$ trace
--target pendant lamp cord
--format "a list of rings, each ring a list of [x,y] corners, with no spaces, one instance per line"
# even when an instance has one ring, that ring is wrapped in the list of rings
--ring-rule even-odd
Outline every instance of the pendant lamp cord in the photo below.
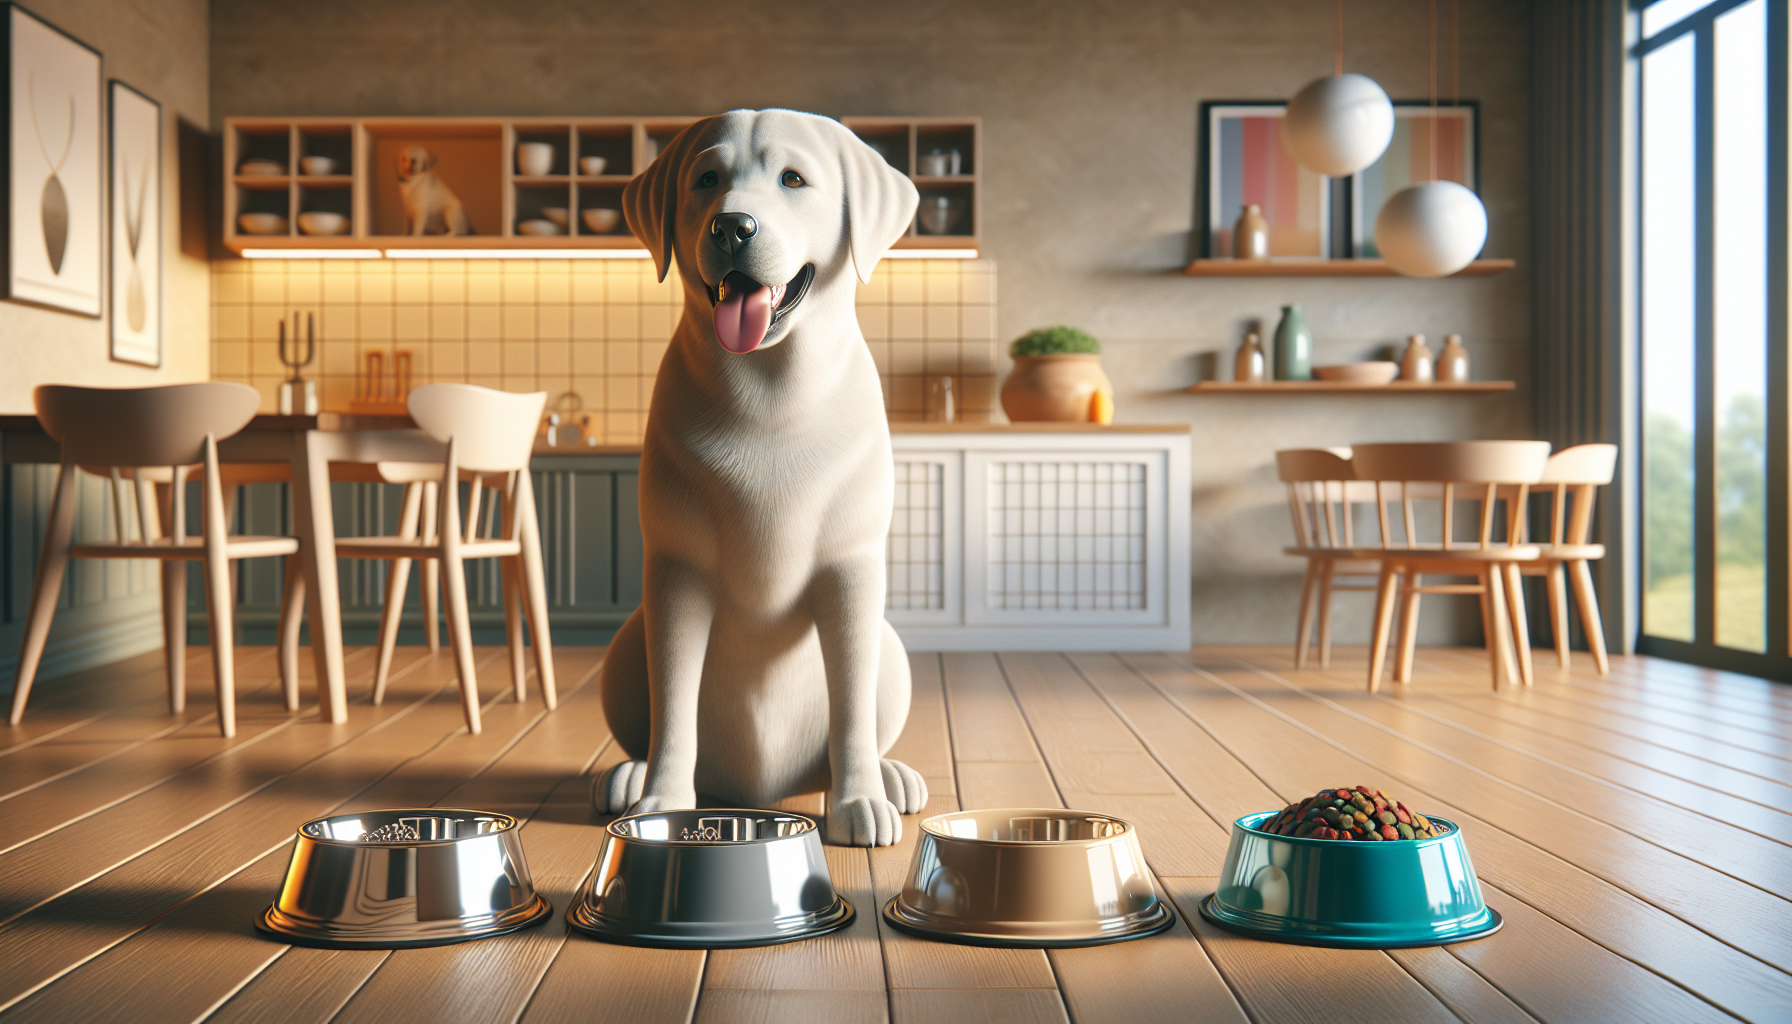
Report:
[[[1342,77],[1343,73],[1343,41],[1344,23],[1343,0],[1336,0],[1335,31],[1335,50],[1334,75]]]
[[[1437,96],[1437,45],[1438,41],[1437,10],[1437,0],[1429,0],[1430,33],[1430,97],[1431,117],[1428,126],[1429,156],[1429,180],[1437,181],[1437,129],[1438,125]]]

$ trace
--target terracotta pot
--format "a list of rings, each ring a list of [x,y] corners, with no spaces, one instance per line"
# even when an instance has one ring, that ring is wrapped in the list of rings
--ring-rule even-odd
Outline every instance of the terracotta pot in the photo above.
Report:
[[[1111,409],[1112,387],[1095,354],[1056,354],[1014,357],[1014,368],[1001,389],[1002,407],[1012,422],[1087,422],[1093,420],[1092,405],[1097,392],[1104,393]]]

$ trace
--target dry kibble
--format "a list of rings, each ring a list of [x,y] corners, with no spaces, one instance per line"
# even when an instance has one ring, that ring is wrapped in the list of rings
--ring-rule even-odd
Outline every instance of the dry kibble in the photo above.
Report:
[[[1260,828],[1273,834],[1344,841],[1378,841],[1430,839],[1444,831],[1428,818],[1372,787],[1358,786],[1353,788],[1324,789],[1311,797],[1289,804]]]

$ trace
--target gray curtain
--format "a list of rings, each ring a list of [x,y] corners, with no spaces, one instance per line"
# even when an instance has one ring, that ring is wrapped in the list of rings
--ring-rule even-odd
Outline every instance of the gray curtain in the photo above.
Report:
[[[1594,569],[1608,645],[1615,652],[1631,652],[1637,630],[1635,494],[1637,459],[1635,365],[1631,352],[1628,221],[1632,216],[1632,173],[1627,139],[1632,97],[1626,54],[1627,10],[1625,0],[1534,0],[1531,9],[1530,82],[1532,252],[1529,259],[1533,301],[1533,406],[1538,436],[1560,447],[1589,442],[1613,442],[1622,446],[1618,477],[1601,495],[1595,538],[1608,546],[1608,556]],[[1533,626],[1547,630],[1546,615],[1536,615]]]

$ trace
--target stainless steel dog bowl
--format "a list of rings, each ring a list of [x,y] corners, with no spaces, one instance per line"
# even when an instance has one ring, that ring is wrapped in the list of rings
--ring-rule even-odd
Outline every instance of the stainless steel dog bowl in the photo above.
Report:
[[[1111,816],[1075,810],[1022,808],[977,810],[938,815],[924,820],[904,888],[886,904],[882,914],[893,927],[925,937],[976,945],[1042,947],[1086,946],[1122,941],[1156,933],[1173,924],[1175,916],[1156,891],[1131,824]]]
[[[506,933],[543,922],[552,913],[551,903],[534,891],[518,832],[521,823],[510,815],[461,809],[427,808],[378,810],[315,819],[300,826],[280,896],[256,921],[260,929],[292,943],[329,948],[403,948],[449,944]]]
[[[570,926],[595,937],[626,944],[684,948],[724,948],[768,945],[806,939],[845,927],[855,915],[852,905],[833,890],[815,820],[784,812],[734,809],[705,809],[661,812],[621,818],[611,823],[590,880],[567,916]]]

